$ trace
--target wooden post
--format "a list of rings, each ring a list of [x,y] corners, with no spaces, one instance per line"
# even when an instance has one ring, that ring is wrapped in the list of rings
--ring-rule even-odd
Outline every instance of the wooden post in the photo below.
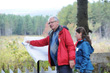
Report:
[[[39,63],[40,65],[40,61],[38,61],[37,66],[37,73],[41,73],[40,72],[39,68],[40,69],[39,65],[40,67]]]

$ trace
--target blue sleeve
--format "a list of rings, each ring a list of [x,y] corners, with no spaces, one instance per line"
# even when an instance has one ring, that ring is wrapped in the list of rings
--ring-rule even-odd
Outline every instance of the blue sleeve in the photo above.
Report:
[[[82,47],[83,55],[82,53],[83,59],[81,65],[80,72],[83,73],[84,71],[85,68],[86,70],[86,66],[89,61],[90,57],[89,48],[88,46],[90,45],[85,42],[83,44],[82,42]]]

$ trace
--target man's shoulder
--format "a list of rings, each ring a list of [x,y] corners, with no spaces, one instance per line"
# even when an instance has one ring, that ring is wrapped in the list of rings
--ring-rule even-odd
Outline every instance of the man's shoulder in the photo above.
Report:
[[[60,31],[69,31],[68,27],[66,26],[60,26]]]
[[[63,26],[64,29],[69,30],[69,28],[67,26]]]
[[[59,29],[64,29],[69,30],[67,26],[63,25],[61,25],[60,24]]]

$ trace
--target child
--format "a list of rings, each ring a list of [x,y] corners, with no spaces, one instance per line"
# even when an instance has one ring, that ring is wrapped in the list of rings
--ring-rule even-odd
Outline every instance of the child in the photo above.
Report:
[[[75,36],[77,40],[75,47],[76,45],[76,62],[75,69],[77,69],[81,72],[79,73],[92,73],[92,71],[94,68],[91,62],[90,57],[90,53],[91,55],[94,51],[93,47],[91,45],[91,41],[84,28],[83,27],[79,27],[76,29],[76,33]]]

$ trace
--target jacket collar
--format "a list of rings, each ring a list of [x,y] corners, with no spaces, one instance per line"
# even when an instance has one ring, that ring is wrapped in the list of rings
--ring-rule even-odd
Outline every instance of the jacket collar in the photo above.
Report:
[[[83,39],[79,40],[78,40],[76,44],[76,45],[79,44],[80,44],[85,40]]]
[[[79,39],[78,42],[82,42],[87,40],[85,38],[83,39]]]
[[[59,25],[57,29],[56,30],[56,31],[59,30],[59,34],[61,34],[61,32],[60,32],[63,28],[63,27]],[[48,33],[49,36],[53,36],[52,35],[54,31],[52,30]]]

